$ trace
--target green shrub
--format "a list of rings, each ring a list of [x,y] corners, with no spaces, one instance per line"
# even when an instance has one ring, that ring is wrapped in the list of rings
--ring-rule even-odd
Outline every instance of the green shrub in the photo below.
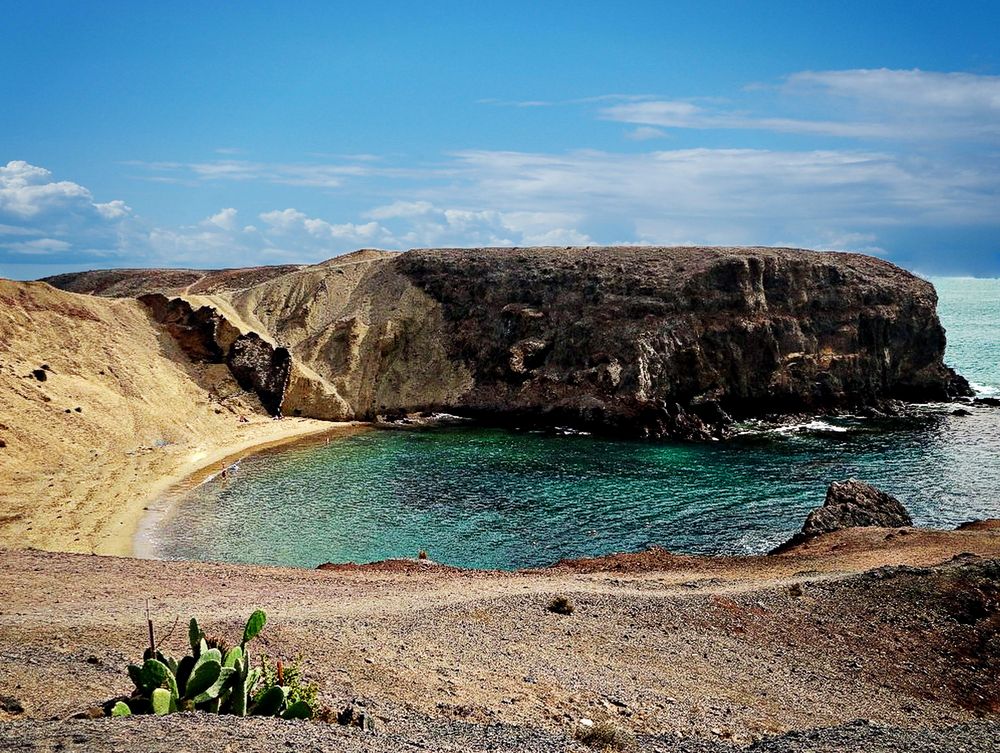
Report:
[[[287,704],[291,706],[302,701],[313,709],[318,709],[318,687],[315,683],[304,680],[301,665],[303,657],[299,655],[292,663],[286,664],[279,660],[272,665],[268,657],[265,653],[260,659],[261,679],[255,691],[255,697],[262,695],[273,687],[282,685],[286,691]]]

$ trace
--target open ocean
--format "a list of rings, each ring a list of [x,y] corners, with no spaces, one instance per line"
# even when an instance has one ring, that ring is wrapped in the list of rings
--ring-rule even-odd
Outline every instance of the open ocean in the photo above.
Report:
[[[918,525],[949,527],[973,518],[1000,517],[1000,408],[974,408],[972,417],[952,417],[953,406],[932,405],[905,419],[822,419],[775,431],[751,431],[732,441],[702,445],[619,441],[576,434],[553,435],[480,428],[457,428],[423,431],[369,431],[324,443],[309,442],[244,458],[228,480],[212,478],[170,500],[170,513],[143,530],[143,553],[159,557],[314,566],[324,562],[365,562],[393,557],[415,557],[422,548],[436,561],[462,566],[503,569],[551,564],[559,559],[641,549],[654,544],[685,553],[763,553],[798,530],[807,512],[822,503],[828,482],[852,476],[869,481],[902,499]],[[1000,279],[936,278],[940,316],[948,332],[947,362],[968,378],[982,395],[1000,395]]]

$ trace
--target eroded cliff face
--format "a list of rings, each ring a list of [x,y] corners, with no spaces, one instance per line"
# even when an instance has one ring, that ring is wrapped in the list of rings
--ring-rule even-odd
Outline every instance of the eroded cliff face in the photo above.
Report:
[[[856,255],[826,254],[786,249],[606,248],[602,249],[498,249],[410,251],[392,262],[398,271],[440,303],[447,326],[449,353],[474,374],[474,387],[461,397],[460,408],[488,414],[525,413],[647,436],[712,434],[725,424],[725,414],[741,417],[875,404],[886,399],[941,400],[965,388],[942,363],[945,335],[935,313],[936,295],[930,284],[884,261]]]
[[[501,420],[571,423],[598,430],[645,437],[707,438],[724,435],[731,418],[878,405],[890,399],[939,400],[967,392],[967,384],[942,364],[945,336],[935,312],[936,294],[930,284],[884,261],[858,255],[766,248],[617,248],[437,249],[396,253],[365,251],[276,275],[257,271],[211,273],[198,280],[215,314],[191,310],[192,320],[212,319],[212,338],[226,362],[239,347],[246,352],[233,374],[286,413],[331,419],[371,419],[378,415],[437,410]],[[191,340],[192,351],[213,349],[174,321],[158,316],[179,341]],[[115,285],[135,289],[143,284],[135,278]]]
[[[275,346],[253,331],[244,332],[216,308],[206,305],[196,307],[183,298],[171,298],[160,293],[151,293],[140,296],[138,300],[149,308],[154,319],[165,328],[188,357],[195,362],[225,363],[241,388],[256,395],[265,409],[272,415],[280,413],[291,369],[291,357],[287,348]]]

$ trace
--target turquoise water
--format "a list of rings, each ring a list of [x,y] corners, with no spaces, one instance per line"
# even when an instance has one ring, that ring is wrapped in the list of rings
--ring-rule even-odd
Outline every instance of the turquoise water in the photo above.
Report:
[[[945,361],[964,375],[982,395],[1000,395],[1000,280],[969,278],[932,278],[939,295],[938,314],[947,331],[948,345]]]
[[[631,442],[577,435],[551,435],[468,427],[429,431],[371,431],[321,444],[305,444],[244,459],[228,480],[211,479],[186,494],[171,514],[150,531],[156,556],[313,566],[326,561],[366,561],[415,555],[423,548],[437,561],[469,567],[508,568],[550,564],[558,559],[640,549],[654,543],[682,553],[753,553],[766,551],[796,531],[808,511],[822,502],[828,482],[852,475],[869,480],[903,499],[919,525],[951,526],[976,517],[1000,517],[1000,409],[975,408],[971,417],[952,417],[950,406],[927,406],[918,416],[897,420],[826,419],[779,431],[752,431],[731,442],[704,445]],[[986,393],[1000,389],[1000,280],[935,279],[941,299],[940,314],[949,334],[948,360]]]

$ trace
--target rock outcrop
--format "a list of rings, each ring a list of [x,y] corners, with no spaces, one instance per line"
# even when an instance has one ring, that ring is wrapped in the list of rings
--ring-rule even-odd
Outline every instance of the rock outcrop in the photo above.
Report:
[[[253,331],[243,332],[213,306],[194,307],[190,302],[181,298],[171,298],[159,293],[141,295],[138,300],[149,308],[154,319],[164,327],[188,356],[196,362],[225,363],[241,388],[256,394],[264,408],[272,415],[280,413],[291,369],[291,356],[286,348],[275,346]]]
[[[868,526],[885,527],[896,527],[913,526],[913,521],[904,506],[894,497],[868,483],[855,479],[830,483],[823,506],[811,512],[803,525],[802,534],[813,536],[844,528]]]
[[[810,511],[801,530],[786,543],[773,550],[772,554],[783,552],[817,536],[846,528],[870,526],[888,528],[908,527],[913,525],[912,518],[899,500],[871,484],[855,479],[830,483],[823,506]]]
[[[969,394],[967,383],[942,363],[946,335],[938,320],[933,285],[887,262],[859,255],[770,248],[611,248],[420,249],[402,253],[364,251],[275,275],[261,269],[207,273],[165,294],[190,297],[192,284],[212,294],[198,297],[269,344],[287,348],[292,358],[284,391],[269,388],[285,413],[336,419],[367,419],[404,412],[443,411],[498,421],[574,424],[599,431],[640,437],[705,439],[724,436],[733,418],[877,406],[889,400],[928,401]],[[162,270],[113,281],[117,291],[163,283]],[[109,288],[90,272],[85,285],[97,290]],[[64,275],[55,284],[73,285]]]

